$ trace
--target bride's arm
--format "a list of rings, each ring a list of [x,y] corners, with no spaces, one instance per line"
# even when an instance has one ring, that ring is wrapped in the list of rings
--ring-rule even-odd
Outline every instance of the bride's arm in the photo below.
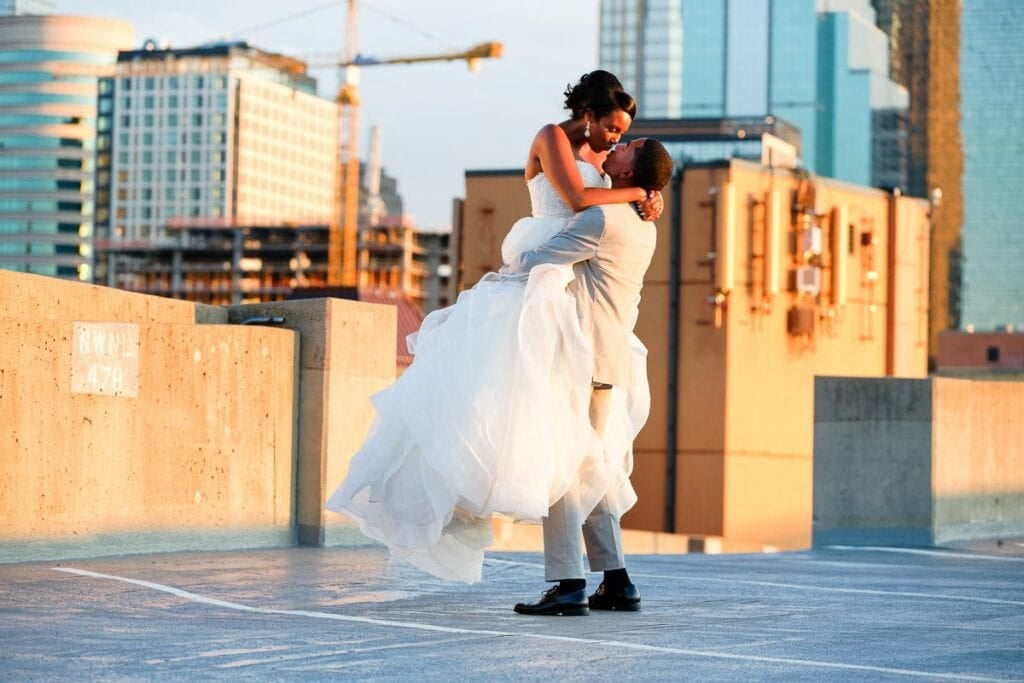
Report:
[[[541,129],[534,140],[532,152],[539,162],[541,168],[548,180],[559,193],[567,205],[575,212],[597,205],[636,202],[643,201],[647,195],[645,190],[636,187],[611,189],[584,187],[568,138],[559,126],[551,124]]]

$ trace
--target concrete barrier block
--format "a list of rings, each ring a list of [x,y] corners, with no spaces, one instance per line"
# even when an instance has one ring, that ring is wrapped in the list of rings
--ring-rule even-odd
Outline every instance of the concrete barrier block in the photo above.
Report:
[[[1024,534],[1024,423],[1020,419],[1024,405],[1024,383],[979,381],[933,378],[927,380],[819,377],[815,381],[813,524],[815,545],[858,544],[925,545],[950,541]]]
[[[7,319],[0,332],[0,476],[0,561],[132,551],[137,552],[204,547],[215,536],[217,547],[253,547],[293,542],[293,488],[295,437],[295,334],[287,330],[212,325],[133,323],[85,323],[61,320]]]

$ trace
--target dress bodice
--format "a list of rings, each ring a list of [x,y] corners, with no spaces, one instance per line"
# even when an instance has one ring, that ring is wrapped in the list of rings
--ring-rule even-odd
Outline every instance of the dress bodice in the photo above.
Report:
[[[542,171],[529,180],[527,184],[531,200],[532,216],[537,217],[569,217],[574,214],[573,210],[565,204],[561,196]],[[607,187],[608,183],[606,178],[602,176],[592,164],[576,159],[576,164],[582,180],[585,187]]]

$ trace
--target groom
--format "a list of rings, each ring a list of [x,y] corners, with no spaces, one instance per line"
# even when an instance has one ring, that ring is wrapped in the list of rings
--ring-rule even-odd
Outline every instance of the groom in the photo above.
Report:
[[[523,254],[501,271],[522,274],[541,263],[574,264],[577,305],[584,333],[591,339],[595,355],[590,413],[591,424],[602,437],[607,420],[612,386],[627,386],[631,383],[630,337],[644,277],[655,249],[656,231],[653,223],[644,222],[633,205],[623,204],[592,207],[577,214],[564,229],[545,244]],[[558,583],[534,603],[518,603],[515,612],[530,615],[587,615],[591,609],[633,611],[640,610],[640,595],[626,573],[619,520],[603,499],[584,520],[576,491],[571,491],[551,507],[543,523],[545,555],[545,580]],[[673,164],[670,155],[657,140],[642,137],[610,152],[603,166],[614,187],[639,186],[649,191],[662,189],[672,176]],[[597,591],[587,598],[582,556],[584,540],[591,571],[604,571],[604,579]]]

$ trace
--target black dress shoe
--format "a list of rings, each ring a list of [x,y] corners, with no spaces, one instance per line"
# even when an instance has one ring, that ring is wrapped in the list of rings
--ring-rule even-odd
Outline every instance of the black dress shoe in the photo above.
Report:
[[[555,586],[544,593],[539,601],[532,603],[519,603],[515,605],[514,610],[518,614],[535,615],[585,616],[589,614],[589,608],[586,593],[584,589],[563,594],[559,592],[559,587]]]
[[[615,592],[609,592],[603,582],[594,594],[589,597],[588,601],[590,609],[599,610],[632,611],[641,611],[641,600],[639,592],[634,584],[629,584]]]

